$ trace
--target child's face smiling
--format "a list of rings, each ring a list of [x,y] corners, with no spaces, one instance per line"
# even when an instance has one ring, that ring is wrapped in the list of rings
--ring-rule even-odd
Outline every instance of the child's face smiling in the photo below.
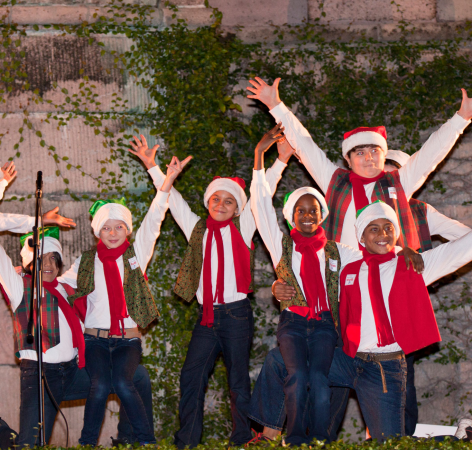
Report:
[[[317,199],[312,194],[305,194],[297,201],[294,208],[293,217],[295,227],[300,234],[305,237],[311,237],[315,234],[322,217],[321,208]]]
[[[120,220],[110,219],[105,222],[99,233],[100,238],[107,248],[116,248],[122,245],[125,241],[129,232],[125,222]]]
[[[397,239],[394,226],[388,219],[380,218],[371,222],[365,229],[361,238],[361,243],[365,244],[365,247],[368,252],[372,254],[385,254],[391,251],[394,247]]]
[[[209,200],[208,205],[209,213],[212,218],[217,221],[225,221],[234,217],[235,214],[238,214],[238,205],[236,200],[234,196],[228,192],[223,190],[219,190],[212,194]]]

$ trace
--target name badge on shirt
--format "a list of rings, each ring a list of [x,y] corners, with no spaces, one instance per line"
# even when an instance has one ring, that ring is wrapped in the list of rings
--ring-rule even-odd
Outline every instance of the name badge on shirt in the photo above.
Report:
[[[389,197],[393,199],[397,199],[397,195],[396,188],[394,187],[388,187]]]
[[[139,266],[139,264],[136,257],[133,257],[128,260],[132,270],[134,270],[138,268]]]
[[[332,260],[330,257],[329,260],[329,268],[331,271],[336,272],[338,269],[338,261],[336,260]]]
[[[345,283],[346,287],[348,285],[353,285],[356,277],[356,274],[348,274],[346,277]]]

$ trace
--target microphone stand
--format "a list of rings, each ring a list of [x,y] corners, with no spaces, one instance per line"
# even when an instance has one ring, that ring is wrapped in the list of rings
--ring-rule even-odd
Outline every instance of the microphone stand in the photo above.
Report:
[[[42,356],[42,335],[41,304],[43,295],[42,282],[42,262],[40,250],[39,227],[39,217],[42,216],[42,207],[41,203],[42,197],[42,172],[38,170],[36,184],[36,191],[35,195],[36,199],[35,226],[33,228],[33,238],[29,240],[29,244],[33,249],[33,261],[31,291],[30,300],[30,312],[27,333],[27,342],[30,344],[35,343],[38,359],[38,389],[39,411],[38,437],[40,447],[45,447],[45,442],[44,405],[43,365]],[[33,326],[36,315],[36,327]],[[34,306],[36,299],[36,309]]]

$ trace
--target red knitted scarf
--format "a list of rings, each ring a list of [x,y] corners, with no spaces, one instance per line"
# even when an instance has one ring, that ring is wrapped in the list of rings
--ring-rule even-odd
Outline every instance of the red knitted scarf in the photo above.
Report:
[[[231,232],[231,238],[237,288],[238,292],[248,294],[251,281],[250,258],[249,251],[241,235],[230,218],[226,221],[216,221],[210,215],[206,222],[208,231],[203,264],[203,314],[201,325],[209,327],[213,327],[214,319],[213,305],[215,300],[220,304],[224,304],[224,247],[221,233],[221,229],[229,225]],[[215,292],[215,296],[213,297],[211,265],[211,257],[213,236],[215,237],[218,260],[217,280]]]
[[[378,347],[383,347],[394,343],[395,339],[393,333],[386,309],[382,291],[380,276],[379,265],[395,258],[395,251],[393,250],[386,254],[382,255],[369,253],[364,248],[363,253],[363,261],[368,265],[368,287],[376,326],[378,341]]]
[[[125,253],[130,244],[127,239],[120,247],[108,249],[102,241],[100,240],[97,246],[97,253],[98,257],[103,264],[110,310],[110,327],[109,334],[114,335],[121,335],[120,325],[124,335],[124,318],[130,317],[127,310],[122,280],[116,260]]]
[[[303,284],[305,296],[309,307],[291,306],[290,310],[295,313],[310,318],[319,320],[321,312],[331,310],[326,299],[326,291],[321,272],[321,269],[317,252],[326,246],[327,240],[324,229],[318,227],[315,235],[311,237],[303,237],[296,229],[292,229],[290,234],[295,243],[295,250],[302,254],[300,274]]]
[[[73,346],[78,349],[78,357],[79,355],[78,365],[81,370],[85,365],[85,343],[82,328],[79,319],[75,314],[73,309],[68,302],[57,289],[58,284],[57,278],[52,282],[43,281],[43,286],[47,291],[58,299],[58,305],[65,317],[72,332]]]

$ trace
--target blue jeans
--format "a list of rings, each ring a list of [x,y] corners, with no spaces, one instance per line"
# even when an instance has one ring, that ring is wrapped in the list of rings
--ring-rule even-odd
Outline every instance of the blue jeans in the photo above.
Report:
[[[196,447],[200,442],[203,426],[203,413],[205,393],[209,377],[217,357],[222,351],[227,370],[230,392],[233,427],[230,442],[236,445],[241,445],[252,439],[249,421],[247,416],[250,399],[249,359],[254,329],[252,308],[248,299],[235,302],[214,306],[214,325],[210,328],[200,325],[202,318],[202,306],[194,328],[183,368],[180,377],[181,400],[179,406],[180,428],[175,435],[175,444],[178,448],[191,447]]]
[[[356,391],[362,413],[371,435],[375,439],[382,441],[390,437],[405,436],[405,413],[407,366],[404,355],[397,359],[379,362],[375,362],[371,360],[365,361],[358,357],[352,358],[346,355],[341,349],[337,347],[329,375],[330,382],[335,386],[348,387]],[[380,364],[383,370],[386,391],[385,393]]]
[[[406,356],[407,370],[406,392],[405,415],[405,435],[410,436],[414,434],[418,420],[418,409],[415,384],[414,383],[414,355],[412,354]],[[336,439],[336,434],[344,418],[345,412],[347,408],[349,397],[349,388],[332,387],[331,410],[331,433],[332,440]]]
[[[22,447],[26,445],[32,447],[39,444],[37,440],[39,416],[38,408],[38,380],[37,361],[23,359],[20,364],[21,378],[20,430],[17,444]],[[63,401],[87,399],[90,387],[90,379],[85,370],[79,370],[75,359],[68,362],[56,364],[43,363],[43,371],[55,400],[58,405]],[[140,365],[137,370],[133,381],[140,395],[149,406],[150,416],[152,420],[151,383],[146,369]],[[44,388],[44,400],[45,442],[49,442],[57,411],[46,388]],[[119,434],[121,429],[122,436],[131,442],[135,442],[135,436],[122,407],[120,411]]]
[[[84,424],[79,441],[81,445],[96,445],[103,420],[108,396],[113,389],[118,396],[134,431],[137,439],[140,443],[152,443],[156,442],[150,422],[144,404],[133,383],[133,379],[141,358],[142,349],[141,344],[141,339],[137,338],[130,339],[118,338],[100,338],[85,333],[86,352],[85,352],[87,372],[90,378],[91,384],[85,407],[84,418]]]
[[[418,408],[417,401],[416,390],[414,382],[414,364],[415,358],[414,354],[409,354],[411,355],[406,356],[407,370],[406,398],[405,411],[405,434],[412,437],[415,431],[418,420]]]
[[[286,419],[285,404],[285,396],[283,391],[284,381],[288,374],[279,348],[277,347],[269,352],[266,357],[262,368],[255,385],[251,398],[249,418],[266,427],[277,430],[282,431]],[[333,441],[337,439],[337,432],[342,421],[347,404],[350,389],[346,388],[331,387],[331,397],[330,412],[331,422],[328,428],[329,441]]]
[[[321,320],[308,319],[285,309],[281,314],[277,334],[280,349],[288,375],[284,381],[285,406],[287,414],[287,432],[286,443],[293,445],[299,445],[310,442],[315,438],[319,440],[329,440],[328,431],[330,416],[330,390],[328,375],[337,339],[337,335],[330,311],[321,313]],[[308,424],[304,417],[309,398],[308,417],[311,422],[308,436],[306,432]]]

